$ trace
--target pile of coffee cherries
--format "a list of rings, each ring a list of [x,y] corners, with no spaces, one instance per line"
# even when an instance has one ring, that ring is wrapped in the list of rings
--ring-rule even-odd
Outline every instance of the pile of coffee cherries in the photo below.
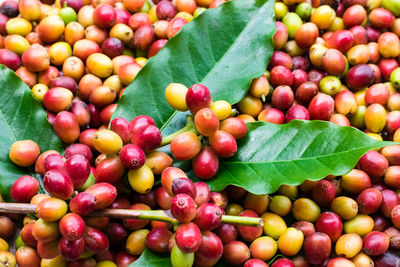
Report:
[[[246,133],[245,122],[260,121],[282,124],[294,119],[316,119],[358,128],[375,139],[400,141],[400,67],[400,6],[396,0],[321,0],[305,1],[291,0],[275,1],[276,31],[273,37],[275,51],[264,75],[252,81],[247,96],[233,107],[223,100],[213,101],[205,85],[195,84],[188,89],[180,84],[169,84],[165,92],[168,103],[178,111],[190,110],[195,119],[192,128],[171,138],[170,149],[173,157],[157,149],[165,143],[153,120],[146,116],[139,116],[130,122],[122,118],[111,119],[120,95],[150,57],[155,55],[180,28],[207,8],[218,7],[224,0],[197,0],[155,1],[154,7],[144,0],[60,0],[20,0],[19,2],[5,1],[0,5],[0,63],[10,67],[31,88],[33,97],[42,103],[57,134],[67,147],[63,156],[55,151],[41,151],[37,144],[28,140],[16,142],[10,149],[10,158],[17,166],[35,166],[35,171],[43,177],[43,186],[51,196],[39,193],[39,182],[31,176],[22,176],[12,185],[11,198],[16,202],[37,204],[35,217],[4,213],[0,218],[0,263],[12,266],[76,266],[125,267],[138,258],[146,247],[157,252],[170,252],[173,266],[212,266],[219,261],[232,266],[259,267],[291,267],[322,266],[333,267],[396,266],[400,264],[400,144],[368,152],[348,174],[339,177],[329,176],[320,181],[306,181],[298,186],[284,185],[271,195],[255,195],[233,185],[220,192],[211,192],[204,182],[190,183],[184,171],[172,166],[174,160],[191,160],[195,174],[202,179],[211,179],[218,170],[219,158],[236,154],[236,141]],[[89,213],[106,207],[147,211],[161,209],[180,221],[176,225],[155,219],[115,219],[107,217],[91,217]],[[261,217],[265,223],[263,227],[238,226],[224,222],[223,215],[237,215],[241,217]],[[15,230],[22,221],[23,227],[15,242],[16,253],[8,252]],[[161,185],[154,185],[160,175]]]

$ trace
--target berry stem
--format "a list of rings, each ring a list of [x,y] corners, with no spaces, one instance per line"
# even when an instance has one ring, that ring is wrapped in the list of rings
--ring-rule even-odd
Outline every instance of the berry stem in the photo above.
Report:
[[[144,220],[149,220],[166,222],[175,225],[179,224],[178,220],[163,210],[141,210],[119,209],[103,209],[94,211],[86,216],[95,217],[125,218],[132,218]],[[32,214],[35,214],[36,212],[37,205],[33,204],[17,203],[0,203],[0,213]],[[235,224],[246,226],[263,226],[263,220],[260,218],[237,216],[223,215],[221,221],[222,223]]]
[[[182,133],[191,131],[197,134],[197,129],[192,116],[188,115],[187,117],[186,115],[187,123],[184,128],[181,129],[169,135],[162,138],[162,142],[160,146],[161,147],[162,147],[171,143],[172,139],[176,136]]]

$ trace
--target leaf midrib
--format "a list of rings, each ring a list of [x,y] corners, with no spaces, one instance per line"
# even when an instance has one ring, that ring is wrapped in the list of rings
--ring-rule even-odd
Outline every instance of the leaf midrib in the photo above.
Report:
[[[310,160],[323,158],[336,156],[342,154],[347,154],[355,151],[367,149],[373,149],[389,145],[393,145],[397,143],[391,142],[385,141],[383,144],[375,146],[374,145],[358,147],[359,148],[338,152],[325,155],[310,157],[294,159],[281,160],[261,161],[224,161],[220,163],[227,165],[236,164],[263,164],[276,163],[280,163],[289,162]]]

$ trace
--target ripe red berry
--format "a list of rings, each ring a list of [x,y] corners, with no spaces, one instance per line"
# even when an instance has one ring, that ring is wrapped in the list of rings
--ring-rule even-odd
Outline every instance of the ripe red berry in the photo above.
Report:
[[[153,125],[148,125],[146,128],[141,131],[135,132],[133,132],[131,143],[139,146],[146,153],[151,151],[159,147],[161,143],[162,139],[161,131],[155,126]]]
[[[181,177],[183,178],[177,178],[172,181],[172,185],[171,187],[173,195],[183,194],[187,194],[188,195],[194,199],[196,196],[196,188],[193,182],[185,177]]]
[[[212,101],[211,95],[208,88],[205,86],[201,84],[194,84],[189,88],[187,93],[186,94],[186,103],[188,107],[193,114],[196,114],[200,109],[209,107]]]
[[[223,157],[230,157],[234,155],[236,153],[237,149],[237,145],[236,141],[233,137],[233,136],[226,132],[219,129],[216,133],[211,136],[210,135],[209,141],[212,148],[218,156]]]
[[[172,215],[179,221],[183,223],[186,223],[191,221],[196,215],[196,205],[194,201],[189,195],[185,194],[178,194],[172,199],[171,204],[170,210]]]
[[[34,195],[36,195],[39,189],[39,182],[35,179],[32,177],[28,175],[24,175],[19,178],[15,181],[11,187],[10,192],[11,198],[16,202],[29,202]]]
[[[209,231],[213,230],[219,226],[221,222],[222,216],[224,214],[224,210],[215,204],[211,203],[206,203],[201,206],[197,209],[197,213],[194,221],[202,231]]]
[[[133,144],[130,144],[123,146],[120,151],[119,154],[120,159],[125,168],[130,169],[137,169],[143,166],[145,162],[146,158],[145,154],[142,149],[138,146]]]
[[[175,233],[175,236],[176,244],[182,252],[187,253],[191,253],[195,252],[200,248],[202,241],[201,232],[197,225],[192,222],[181,224],[180,224],[177,229]]]
[[[47,172],[46,173],[43,179],[43,183],[44,187],[52,196],[65,200],[69,199],[73,194],[74,190],[73,184],[71,180],[68,175],[63,172],[59,170],[51,170]]]

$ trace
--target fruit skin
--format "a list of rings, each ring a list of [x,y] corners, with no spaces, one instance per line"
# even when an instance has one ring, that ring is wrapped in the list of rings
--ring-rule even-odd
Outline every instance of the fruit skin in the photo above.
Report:
[[[61,238],[58,245],[58,250],[59,248],[60,253],[64,258],[68,260],[73,261],[77,260],[83,253],[85,249],[85,243],[84,238],[81,238],[77,240],[73,241],[69,241],[64,238]]]
[[[88,159],[82,155],[77,154],[71,157],[65,162],[64,167],[66,173],[70,178],[75,188],[78,188],[82,186],[86,181],[90,173],[90,163]]]
[[[195,216],[194,221],[199,228],[203,231],[211,231],[215,229],[219,226],[221,222],[222,216],[224,214],[224,210],[212,203],[205,203],[198,208],[197,211],[196,218]]]
[[[178,227],[175,233],[175,237],[176,243],[180,250],[185,253],[192,253],[197,251],[200,247],[202,242],[200,229],[199,229],[197,225],[191,222],[183,224],[180,224]]]
[[[226,262],[234,266],[240,266],[249,259],[250,259],[250,251],[246,244],[240,241],[235,240],[228,243],[224,245],[223,257]]]
[[[141,131],[132,131],[133,133],[131,141],[132,144],[135,144],[142,148],[142,150],[146,153],[147,153],[159,147],[162,141],[162,137],[161,132],[155,125],[149,125],[146,127]]]
[[[95,209],[96,203],[96,198],[91,194],[84,192],[80,192],[70,201],[69,205],[71,212],[75,213],[79,215],[83,216],[87,215]]]
[[[189,195],[185,194],[177,194],[172,200],[170,209],[171,213],[179,222],[183,223],[187,223],[191,221],[195,218],[196,214],[196,205],[194,201]]]
[[[173,138],[170,144],[170,149],[175,158],[179,160],[188,160],[193,158],[200,152],[201,148],[201,143],[199,139],[195,133],[191,132],[185,132],[178,135]]]
[[[306,237],[304,243],[305,256],[308,262],[312,264],[321,264],[327,259],[328,259],[331,252],[331,241],[329,237],[329,236],[323,233],[316,232]]]
[[[212,100],[211,97],[209,90],[207,87],[201,84],[193,84],[188,90],[186,94],[186,103],[190,111],[194,114],[196,114],[200,109],[204,108],[208,108],[210,105]]]
[[[390,240],[388,235],[384,233],[377,231],[373,231],[369,233],[364,237],[364,246],[363,246],[365,253],[372,256],[376,256],[384,254],[388,249]]]
[[[292,227],[289,227],[281,234],[278,240],[278,247],[281,253],[282,252],[284,255],[289,256],[293,256],[297,254],[300,250],[303,245],[304,237],[303,233],[300,231]]]
[[[90,251],[96,253],[101,253],[108,249],[109,247],[109,240],[107,236],[99,230],[95,228],[87,226],[84,235],[85,247]]]
[[[39,155],[40,151],[39,146],[34,141],[30,140],[23,140],[21,141],[17,141],[12,144],[10,148],[9,155],[10,160],[14,163],[19,166],[26,167],[33,165],[35,163],[36,159]]]
[[[320,93],[315,96],[312,99],[309,105],[308,110],[310,114],[310,118],[313,120],[330,120],[328,119],[332,116],[334,109],[334,101],[332,97],[328,95],[321,93]]]
[[[172,250],[171,253],[171,261],[172,267],[180,267],[193,266],[194,260],[194,253],[185,253],[181,251],[177,245],[175,245]]]
[[[324,212],[319,216],[315,224],[316,230],[316,231],[324,233],[328,235],[332,242],[333,243],[341,236],[342,230],[342,222],[338,215],[332,212]]]
[[[39,189],[39,182],[31,176],[25,175],[20,177],[12,184],[10,191],[10,195],[13,201],[18,202],[26,203],[30,201],[31,200],[33,196],[37,194]]]
[[[136,192],[144,194],[144,193],[148,193],[152,188],[154,184],[154,176],[150,168],[145,164],[143,166],[137,169],[133,169],[129,170],[128,175],[128,179],[131,186]]]
[[[108,154],[117,154],[120,150],[123,144],[123,143],[119,135],[114,132],[110,130],[99,130],[93,137],[93,144],[96,149],[97,150],[101,153]]]
[[[196,251],[195,256],[195,266],[197,266],[202,267],[200,266],[206,267],[215,265],[219,260],[221,257],[223,253],[223,245],[221,241],[217,235],[211,232],[207,231],[202,233],[202,243],[198,251]]]
[[[59,113],[58,113],[56,117],[56,119],[54,123],[54,129],[57,134],[62,141],[67,144],[70,144],[74,142],[78,139],[80,132],[79,124],[77,119],[76,116],[71,113],[67,111],[63,111]]]
[[[68,175],[63,172],[59,170],[51,170],[47,172],[46,173],[43,179],[43,184],[45,188],[52,196],[65,200],[69,199],[73,195],[74,191],[73,183],[72,182]]]
[[[89,193],[93,195],[96,199],[96,204],[95,209],[101,209],[106,207],[113,203],[115,200],[117,195],[117,191],[115,187],[112,185],[108,183],[96,183],[85,190],[86,193]]]
[[[378,210],[381,205],[382,201],[382,196],[381,192],[377,189],[373,188],[369,188],[367,189],[366,189],[358,196],[356,200],[359,208],[359,212],[363,214],[372,214]]]
[[[218,129],[220,125],[219,119],[218,117],[212,109],[208,108],[203,108],[196,113],[195,118],[195,123],[197,128],[201,135],[206,136],[210,136],[215,133]]]
[[[62,218],[66,213],[68,209],[66,202],[60,199],[51,197],[49,198],[44,199],[37,204],[36,215],[38,217],[46,221],[56,221]]]
[[[209,137],[209,140],[211,147],[218,156],[223,157],[230,157],[234,155],[236,153],[237,149],[237,145],[236,141],[233,137],[233,136],[219,129],[216,133]]]
[[[164,189],[169,195],[173,196],[172,189],[172,184],[174,179],[181,178],[187,178],[187,176],[185,172],[184,172],[180,169],[176,167],[166,167],[168,168],[164,169],[161,175],[161,182],[162,186]],[[208,198],[206,202],[208,202],[209,199]],[[205,186],[208,188],[208,187],[206,184]]]
[[[171,105],[170,106],[176,110],[181,111],[187,111],[188,107],[186,103],[186,94],[188,90],[188,88],[182,84],[176,83],[170,83],[165,90],[165,94],[167,102]]]
[[[387,159],[378,152],[373,150],[372,150],[370,151],[369,151],[363,156],[359,159],[358,164],[359,168],[364,171],[369,175],[373,177],[379,177],[383,176],[385,172],[388,167],[388,163]]]
[[[152,250],[156,252],[163,253],[168,252],[168,247],[169,239],[173,236],[172,232],[167,229],[163,227],[156,227],[149,232],[146,237],[146,246]]]
[[[60,220],[59,225],[60,232],[63,237],[69,241],[74,241],[79,239],[82,238],[85,232],[85,223],[83,219],[78,215],[74,213],[70,213],[68,214],[67,214]]]
[[[22,64],[30,71],[33,72],[38,72],[43,71],[49,67],[50,65],[50,60],[49,55],[46,49],[42,46],[38,44],[34,44],[31,46],[26,50],[24,52],[21,57]]]

